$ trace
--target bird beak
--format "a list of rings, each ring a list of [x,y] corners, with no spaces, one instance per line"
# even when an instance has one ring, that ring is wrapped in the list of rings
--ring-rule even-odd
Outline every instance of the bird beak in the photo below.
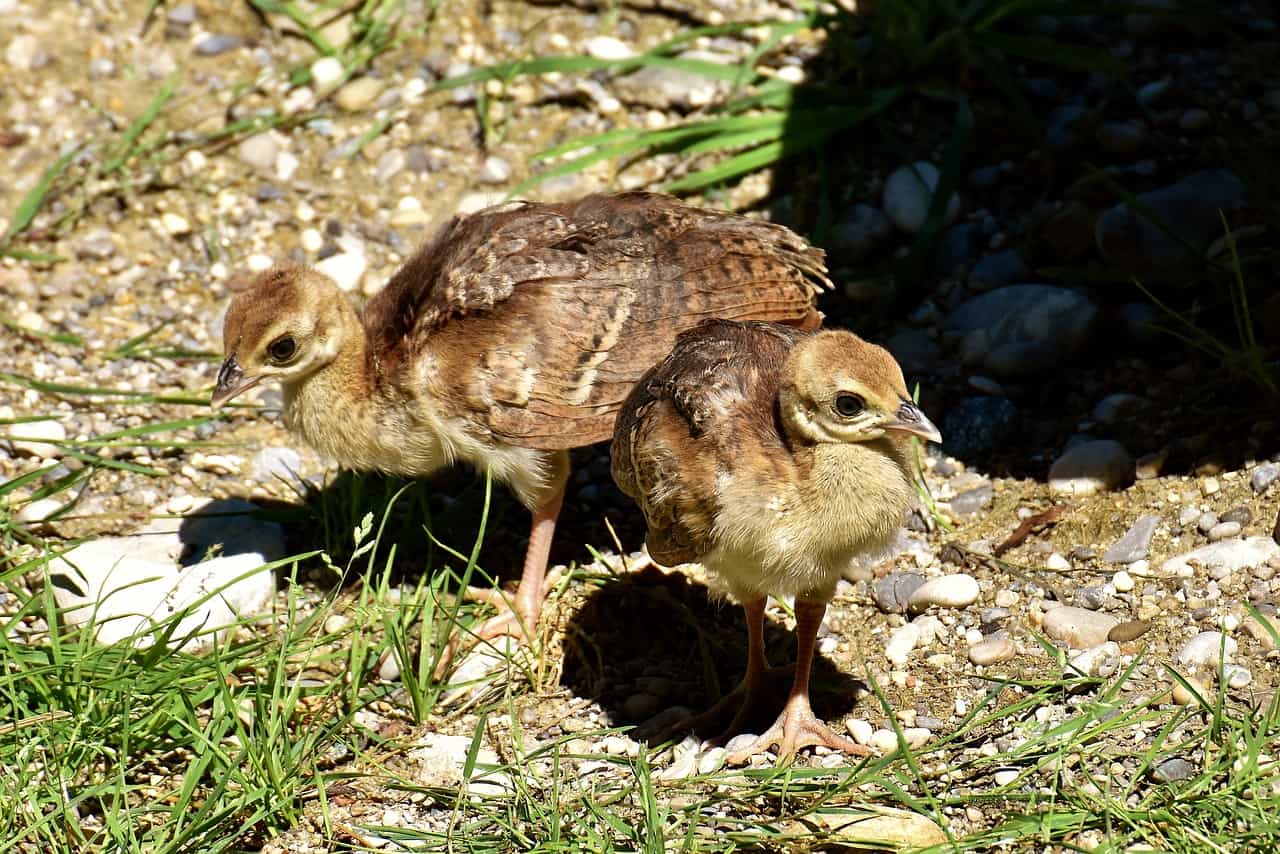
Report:
[[[210,407],[216,411],[233,398],[255,386],[262,380],[261,376],[246,378],[234,355],[227,358],[223,363],[217,375],[215,388],[210,400]]]
[[[900,432],[915,436],[923,440],[938,443],[942,443],[942,437],[939,430],[925,415],[915,403],[909,400],[903,400],[894,419],[881,426],[886,430]]]

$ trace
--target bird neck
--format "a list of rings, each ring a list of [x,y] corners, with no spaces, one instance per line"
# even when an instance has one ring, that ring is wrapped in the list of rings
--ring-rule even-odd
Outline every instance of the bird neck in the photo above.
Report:
[[[859,529],[866,529],[865,535],[872,539],[894,534],[914,496],[913,471],[907,451],[903,444],[890,437],[883,437],[869,442],[841,443],[819,443],[810,446],[809,476],[801,481],[806,484],[807,500],[820,508],[832,523],[850,524]]]

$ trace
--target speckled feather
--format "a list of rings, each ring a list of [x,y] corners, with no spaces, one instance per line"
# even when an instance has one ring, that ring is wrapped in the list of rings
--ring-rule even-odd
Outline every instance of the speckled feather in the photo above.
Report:
[[[555,450],[608,439],[618,409],[636,379],[669,350],[676,334],[706,318],[767,319],[813,328],[821,320],[812,300],[827,281],[822,253],[782,226],[721,212],[688,206],[666,196],[638,192],[595,196],[564,204],[514,203],[452,220],[369,301],[363,316],[372,381],[381,388],[405,387],[427,367],[437,396],[458,414],[468,413],[499,441],[526,448]]]

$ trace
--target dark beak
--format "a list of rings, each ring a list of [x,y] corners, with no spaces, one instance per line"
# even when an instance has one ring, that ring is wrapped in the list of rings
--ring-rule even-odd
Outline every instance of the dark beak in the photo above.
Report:
[[[216,411],[228,401],[258,384],[262,378],[261,376],[246,378],[234,355],[227,358],[223,363],[217,375],[215,388],[210,401],[211,408]]]
[[[914,402],[903,399],[894,420],[883,425],[883,429],[914,435],[922,440],[938,443],[942,443],[942,437],[939,430],[924,414]]]

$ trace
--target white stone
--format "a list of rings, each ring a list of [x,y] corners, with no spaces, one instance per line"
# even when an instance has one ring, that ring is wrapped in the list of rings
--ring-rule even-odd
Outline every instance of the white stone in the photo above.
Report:
[[[66,429],[60,421],[49,419],[7,425],[4,429],[14,438],[9,441],[15,453],[24,456],[36,457],[42,459],[56,459],[62,456],[63,450],[53,442],[64,441],[67,437]]]
[[[936,166],[926,161],[919,161],[914,164],[901,167],[893,172],[886,181],[883,193],[882,205],[884,212],[897,227],[909,233],[918,232],[924,225],[940,176]],[[961,205],[959,197],[953,194],[947,203],[942,222],[943,226],[951,224],[959,216]]]
[[[1246,668],[1238,665],[1228,664],[1222,669],[1228,686],[1233,689],[1238,690],[1245,688],[1252,682],[1252,673]]]
[[[17,521],[38,527],[40,523],[56,512],[63,506],[63,502],[52,498],[42,498],[31,502],[23,506],[17,513]]]
[[[1043,620],[1043,629],[1050,638],[1066,642],[1072,649],[1090,649],[1106,642],[1109,632],[1119,622],[1116,618],[1107,614],[1072,606],[1058,606],[1045,613]]]
[[[262,272],[271,268],[274,266],[274,260],[271,256],[259,253],[249,255],[246,261],[246,265],[251,272]]]
[[[1118,442],[1111,440],[1094,440],[1079,443],[1069,448],[1052,464],[1049,474],[1050,490],[1056,493],[1081,496],[1117,488],[1133,474],[1133,461],[1127,450]]]
[[[909,747],[914,748],[923,747],[932,737],[932,732],[926,728],[920,727],[908,727],[903,729],[903,737]]]
[[[464,781],[464,772],[471,747],[472,737],[468,735],[449,735],[428,731],[423,734],[418,745],[407,753],[406,758],[412,765],[412,777],[415,782],[427,786],[458,789]],[[475,765],[467,790],[476,794],[487,793],[495,794],[510,791],[512,782],[508,774],[494,770],[488,770],[488,766],[500,766],[502,762],[494,750],[482,744],[476,754]]]
[[[988,666],[1010,660],[1016,655],[1016,648],[1011,640],[1004,636],[999,635],[987,639],[971,646],[968,653],[969,659],[975,666]]]
[[[997,771],[993,774],[993,780],[997,786],[1007,786],[1013,783],[1019,778],[1020,771],[1012,769],[1006,769]]]
[[[871,724],[866,720],[854,718],[849,718],[845,723],[846,727],[853,741],[861,745],[870,745],[874,730]]]
[[[161,215],[161,224],[165,231],[172,236],[182,236],[190,233],[192,228],[188,220],[180,215],[172,212],[166,212]]]
[[[367,261],[363,253],[351,252],[341,252],[317,262],[313,265],[316,270],[330,277],[338,286],[342,290],[348,292],[356,291],[359,287],[367,268]]]
[[[635,51],[623,41],[615,37],[601,35],[588,39],[584,46],[588,55],[594,58],[613,61],[627,59],[635,55]]]
[[[921,632],[920,627],[913,623],[907,623],[893,632],[888,641],[885,648],[885,656],[892,663],[896,665],[904,664],[919,640]]]
[[[1194,572],[1194,567],[1221,567],[1231,572],[1259,566],[1276,556],[1280,555],[1280,545],[1269,537],[1260,536],[1243,539],[1226,540],[1207,545],[1168,559],[1160,566],[1163,573],[1176,575],[1186,571]]]
[[[1112,583],[1117,592],[1123,593],[1132,591],[1136,585],[1133,578],[1127,571],[1121,570],[1114,574],[1112,579]]]
[[[288,182],[292,180],[301,164],[299,158],[289,151],[283,150],[277,154],[275,161],[275,171],[277,179],[282,182]]]
[[[1075,671],[1085,676],[1097,676],[1101,665],[1109,658],[1116,658],[1121,654],[1119,644],[1109,641],[1083,651],[1074,656],[1070,660],[1070,667]]]
[[[1057,571],[1071,570],[1071,564],[1064,556],[1056,552],[1048,554],[1045,563],[1046,568]]]
[[[341,60],[333,56],[328,56],[317,59],[310,67],[313,84],[318,91],[327,90],[340,83],[345,74],[345,69]]]
[[[323,237],[317,228],[307,228],[302,230],[299,237],[301,246],[305,251],[313,253],[319,251],[323,245]]]
[[[1218,631],[1206,631],[1197,635],[1187,642],[1178,653],[1176,659],[1178,663],[1190,669],[1203,668],[1216,668],[1236,653],[1237,645],[1235,640]]]
[[[883,754],[891,753],[897,749],[898,745],[898,741],[896,733],[891,730],[885,729],[877,729],[872,735],[870,739],[870,746],[877,751]]]
[[[928,580],[913,592],[908,601],[908,609],[913,610],[921,610],[933,605],[949,608],[961,608],[966,607],[976,601],[980,593],[979,584],[973,576],[961,573]]]

